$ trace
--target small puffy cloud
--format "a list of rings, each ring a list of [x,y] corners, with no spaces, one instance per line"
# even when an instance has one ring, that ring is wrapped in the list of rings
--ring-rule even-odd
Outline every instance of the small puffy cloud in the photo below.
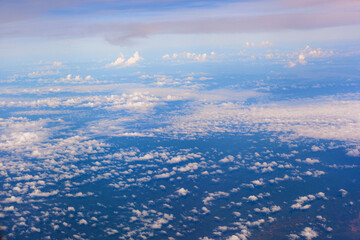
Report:
[[[186,194],[190,193],[190,191],[186,189],[182,188],[178,189],[176,192],[179,194],[177,195],[183,196],[188,195]]]
[[[238,236],[234,235],[233,235],[228,238],[226,239],[229,240],[240,240],[240,238]]]
[[[306,158],[303,162],[305,163],[312,164],[319,163],[321,162],[317,159]]]
[[[251,42],[247,41],[245,44],[245,47],[269,47],[273,46],[273,43],[269,41],[263,41],[259,43],[256,44],[255,42]]]
[[[262,41],[259,45],[259,46],[264,47],[269,47],[273,46],[273,43],[269,41]]]
[[[255,47],[255,43],[253,42],[246,42],[245,45],[247,47]]]
[[[276,205],[272,205],[274,206],[271,206],[271,208],[264,207],[260,209],[261,208],[255,208],[254,211],[257,212],[264,213],[268,214],[272,212],[277,212],[281,210],[281,207]]]
[[[310,240],[314,238],[318,237],[318,233],[310,228],[311,227],[306,227],[301,233],[300,235],[304,237],[308,240]]]
[[[309,204],[304,205],[304,204],[312,201],[316,199],[317,198],[321,198],[326,200],[327,199],[324,193],[322,192],[320,192],[315,195],[317,196],[310,194],[306,196],[302,196],[296,199],[295,201],[296,203],[291,205],[291,208],[294,209],[298,209],[303,210],[308,209],[312,206]]]
[[[59,74],[59,71],[56,71],[48,70],[46,71],[39,71],[41,72],[37,71],[35,73],[35,71],[28,74],[28,77],[33,78],[46,76],[50,75],[54,75]]]
[[[198,53],[185,52],[183,52],[178,54],[176,53],[171,54],[166,54],[162,56],[162,59],[165,60],[170,60],[185,59],[192,60],[198,62],[204,62],[211,58],[215,57],[215,52],[211,52],[210,54],[206,53],[202,53],[196,54]]]
[[[58,61],[54,61],[52,65],[55,67],[61,67],[62,66],[62,62]]]
[[[360,150],[359,148],[355,148],[353,149],[348,149],[346,154],[349,156],[355,157],[359,157],[360,155]]]
[[[251,180],[252,184],[259,186],[266,184],[263,182],[263,179],[261,179],[252,181]]]
[[[340,189],[339,192],[341,193],[342,197],[345,197],[348,193],[349,192],[343,189]]]
[[[271,210],[272,212],[276,212],[281,210],[281,207],[276,205],[272,206],[271,205]]]
[[[264,223],[265,223],[265,220],[264,219],[261,219],[251,222],[250,221],[246,222],[246,225],[251,227],[255,226],[259,226]]]
[[[323,151],[324,149],[321,147],[313,145],[311,148],[311,150],[315,152],[319,151]]]
[[[41,231],[40,228],[32,227],[31,226],[31,231],[34,232],[40,232]]]
[[[22,203],[22,198],[20,197],[10,196],[12,197],[6,198],[2,201],[0,202],[3,203]]]
[[[228,156],[224,158],[219,161],[220,162],[224,163],[233,162],[235,158],[231,155],[228,155]]]
[[[134,65],[138,62],[143,60],[145,59],[140,56],[138,51],[136,51],[133,55],[133,56],[126,60],[125,59],[124,55],[121,53],[120,52],[120,56],[113,62],[106,65],[107,69],[109,67],[126,67]]]
[[[259,212],[268,214],[272,212],[271,211],[269,208],[265,207],[261,208],[263,209],[255,208],[254,210],[255,212]]]
[[[88,223],[85,219],[81,219],[78,223],[81,225],[87,225]]]
[[[256,196],[252,195],[248,197],[247,200],[250,201],[257,201],[258,199]]]
[[[288,236],[290,240],[293,240],[301,238],[297,235],[295,234],[289,234]]]
[[[298,203],[291,205],[292,210],[293,209],[296,209],[305,210],[310,208],[312,206],[309,204],[303,205],[299,203]]]
[[[94,78],[90,75],[88,75],[84,78],[79,75],[73,76],[71,75],[73,74],[68,74],[65,78],[61,78],[61,79],[54,82],[59,83],[59,82],[66,83],[72,83],[74,84],[85,83],[89,81],[94,80]]]
[[[106,65],[106,67],[109,67],[118,66],[122,65],[125,61],[124,55],[121,53],[120,52],[120,57],[119,57],[113,62]]]
[[[318,48],[314,49],[309,46],[306,46],[305,48],[299,51],[295,52],[291,54],[288,54],[289,58],[288,65],[289,68],[296,66],[298,64],[304,65],[307,64],[307,60],[306,59],[320,58],[324,58],[329,57],[334,55],[334,52],[332,51],[327,51],[320,48]]]
[[[68,209],[66,210],[71,211],[75,211],[75,208],[73,207],[68,207]]]
[[[130,66],[135,64],[139,61],[143,60],[143,58],[139,56],[139,52],[137,51],[136,51],[133,56],[128,59],[124,64],[126,66]]]
[[[47,197],[55,195],[57,195],[59,191],[57,190],[56,190],[49,192],[42,192],[38,189],[36,189],[31,193],[30,192],[29,196],[34,197]]]
[[[168,172],[166,173],[159,174],[154,176],[154,178],[159,179],[169,178],[172,174]]]

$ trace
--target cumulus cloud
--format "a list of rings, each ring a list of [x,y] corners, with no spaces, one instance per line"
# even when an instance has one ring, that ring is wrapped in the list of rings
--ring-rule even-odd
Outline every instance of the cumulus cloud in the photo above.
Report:
[[[204,62],[208,60],[210,58],[214,58],[216,53],[212,52],[210,54],[204,53],[197,54],[195,53],[187,52],[183,52],[181,53],[166,54],[161,58],[164,60],[182,60],[186,59],[198,62]]]
[[[302,161],[302,162],[313,165],[313,164],[317,163],[321,163],[320,162],[318,159],[306,158],[306,159]]]
[[[22,197],[18,197],[12,196],[8,198],[6,198],[2,201],[0,202],[3,203],[22,203]]]
[[[288,62],[288,67],[294,67],[298,64],[304,65],[308,63],[307,59],[324,58],[330,57],[334,55],[334,53],[332,50],[328,51],[318,48],[314,49],[309,46],[306,46],[305,48],[299,51],[293,52],[295,53],[288,54],[289,59]]]
[[[339,192],[341,193],[342,197],[345,197],[348,193],[349,192],[343,189],[340,189]]]
[[[145,59],[140,56],[138,51],[135,51],[132,57],[131,57],[126,60],[123,54],[121,53],[120,52],[120,56],[113,62],[106,65],[107,68],[112,67],[127,67],[132,66],[141,61]]]
[[[314,238],[318,237],[318,233],[309,227],[306,227],[301,233],[300,235],[304,237],[308,240],[310,240]]]
[[[348,149],[346,154],[349,156],[354,157],[359,157],[360,155],[360,146],[358,146],[351,149]]]
[[[62,62],[58,61],[54,61],[52,65],[55,67],[61,67],[62,66]]]
[[[176,192],[179,194],[177,195],[184,196],[190,193],[190,191],[186,189],[182,188],[178,189]]]
[[[93,80],[95,79],[90,75],[85,76],[87,77],[82,77],[79,75],[73,76],[72,74],[68,74],[65,78],[62,78],[59,80],[54,81],[57,83],[70,83],[75,84],[86,83]]]
[[[31,194],[30,192],[29,196],[34,197],[47,197],[55,195],[56,195],[60,192],[58,190],[54,190],[50,192],[42,192],[41,190],[37,189],[35,189]]]
[[[257,197],[253,195],[252,195],[247,198],[249,202],[250,201],[253,202],[258,200],[258,197]]]
[[[297,209],[302,210],[308,209],[312,206],[309,204],[303,205],[306,203],[308,203],[316,199],[316,198],[321,199],[319,198],[326,199],[327,199],[324,193],[322,192],[320,192],[315,195],[310,194],[306,196],[302,196],[295,200],[296,203],[291,205],[292,210],[293,209]]]
[[[292,103],[285,104],[281,103],[280,104],[274,103],[270,105],[256,105],[249,107],[239,104],[230,103],[200,105],[193,113],[185,116],[177,116],[173,118],[167,132],[180,132],[189,136],[200,135],[206,135],[212,132],[239,132],[243,131],[241,127],[251,127],[252,131],[261,131],[280,132],[289,138],[308,137],[318,139],[326,139],[339,140],[351,142],[360,142],[360,133],[358,130],[360,127],[360,116],[355,109],[360,109],[360,101],[335,101],[337,100],[322,101],[315,99],[309,102],[296,104]]]

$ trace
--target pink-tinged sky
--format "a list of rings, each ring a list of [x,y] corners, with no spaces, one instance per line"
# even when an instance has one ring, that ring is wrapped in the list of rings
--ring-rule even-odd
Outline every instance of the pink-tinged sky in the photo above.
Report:
[[[360,37],[360,0],[282,0],[228,1],[148,0],[125,1],[105,0],[90,0],[86,1],[76,0],[69,1],[37,0],[10,0],[0,2],[0,51],[6,56],[15,56],[31,54],[47,48],[53,53],[71,51],[72,48],[85,50],[90,47],[93,52],[110,51],[114,49],[158,49],[164,47],[172,48],[175,46],[179,48],[207,46],[215,48],[239,44],[254,40],[260,41],[265,40],[279,41],[283,44],[298,42],[308,43],[312,41],[322,42],[333,41],[358,41]]]

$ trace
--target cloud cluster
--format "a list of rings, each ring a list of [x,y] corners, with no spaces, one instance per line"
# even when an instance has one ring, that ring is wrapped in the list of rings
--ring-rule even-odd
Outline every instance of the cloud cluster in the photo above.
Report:
[[[115,61],[110,63],[105,66],[106,68],[113,67],[127,67],[132,66],[141,61],[145,59],[140,56],[138,51],[135,51],[132,57],[131,57],[126,60],[123,54],[121,53],[120,52],[120,57],[118,57]]]
[[[211,54],[204,53],[196,54],[197,53],[183,52],[178,54],[177,53],[169,54],[164,54],[166,55],[162,56],[162,59],[167,60],[177,60],[186,59],[198,62],[204,62],[208,60],[210,57],[210,59],[215,57],[215,53],[213,52],[209,53]]]
[[[325,58],[330,57],[334,55],[334,53],[332,50],[328,51],[326,51],[320,48],[313,49],[309,46],[306,46],[305,48],[299,51],[288,55],[289,59],[288,63],[288,67],[293,68],[291,67],[295,67],[298,64],[304,65],[307,64],[307,59],[321,58]]]

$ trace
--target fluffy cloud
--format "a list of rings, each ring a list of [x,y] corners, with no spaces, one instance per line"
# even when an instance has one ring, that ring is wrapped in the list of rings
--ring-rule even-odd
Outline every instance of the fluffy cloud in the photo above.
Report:
[[[229,103],[199,105],[195,111],[185,116],[176,116],[171,119],[171,123],[167,132],[175,132],[185,134],[189,136],[200,135],[206,135],[212,132],[239,132],[246,131],[250,128],[254,131],[259,131],[280,132],[291,138],[304,137],[308,137],[318,139],[329,139],[356,142],[360,142],[360,118],[359,111],[354,109],[360,109],[360,101],[340,101],[330,100],[325,102],[320,100],[315,99],[308,102],[295,104],[293,103],[274,103],[270,105],[261,105],[249,107],[239,104]]]
[[[307,64],[307,59],[320,58],[325,58],[330,57],[334,55],[334,53],[332,50],[328,51],[318,48],[314,49],[309,46],[306,46],[305,48],[301,50],[288,55],[289,59],[288,63],[288,67],[294,67],[298,64],[304,65]]]
[[[92,76],[88,75],[84,78],[79,75],[73,76],[71,75],[73,74],[69,74],[64,78],[62,78],[59,80],[54,81],[57,83],[70,83],[75,84],[86,83],[93,80],[95,79]]]
[[[31,194],[30,192],[29,196],[34,197],[47,197],[55,195],[56,195],[60,192],[57,190],[56,190],[49,192],[42,192],[41,190],[37,189],[35,189]]]
[[[310,240],[314,238],[318,237],[318,233],[310,228],[311,227],[306,227],[301,233],[300,235],[304,237],[308,240]]]
[[[192,60],[198,62],[204,62],[209,58],[214,58],[216,53],[212,52],[210,54],[204,53],[197,54],[195,53],[187,52],[183,52],[178,54],[177,53],[169,54],[162,56],[162,59],[167,60],[185,59]]]
[[[136,51],[133,55],[133,56],[126,60],[125,59],[123,54],[121,52],[119,57],[113,62],[106,65],[107,69],[109,67],[128,67],[134,65],[138,62],[144,60],[141,56],[140,56],[138,51]]]
[[[188,195],[186,194],[190,193],[190,191],[186,189],[182,188],[178,189],[176,192],[179,194],[177,195],[183,196]]]
[[[326,199],[327,199],[324,193],[322,192],[320,192],[315,195],[317,196],[310,194],[306,196],[302,196],[295,200],[296,202],[296,204],[292,204],[291,207],[293,209],[298,209],[303,210],[308,209],[312,206],[309,204],[304,205],[304,204],[312,201],[316,199],[316,198],[321,199],[319,198]]]

